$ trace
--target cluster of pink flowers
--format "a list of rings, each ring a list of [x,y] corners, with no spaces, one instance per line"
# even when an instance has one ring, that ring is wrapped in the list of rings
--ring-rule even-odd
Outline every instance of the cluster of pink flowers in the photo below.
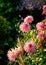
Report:
[[[36,28],[38,31],[38,36],[37,34],[36,38],[42,40],[46,39],[46,33],[43,33],[44,30],[46,30],[46,24],[43,22],[39,22],[36,24]],[[30,22],[31,24],[34,20],[33,16],[26,16],[28,17],[24,18],[24,22],[19,26],[21,27],[19,27],[22,32],[29,32],[30,30]],[[17,57],[18,56],[21,54],[21,48],[19,47],[14,49],[13,48],[7,52],[8,59],[11,61],[15,61],[15,60]],[[23,51],[25,51],[27,53],[34,53],[35,52],[37,47],[36,43],[32,42],[34,41],[29,41],[28,43],[27,41],[23,47]],[[43,13],[41,13],[46,15],[46,5],[44,5],[43,8]]]
[[[13,49],[13,48],[7,52],[7,56],[10,61],[15,61],[18,55],[19,56],[21,53],[21,48],[20,47]],[[36,44],[34,42],[30,41],[26,43],[25,44],[23,48],[23,50],[27,52],[28,53],[34,53],[36,49]]]
[[[22,32],[29,32],[30,31],[30,24],[29,23],[32,23],[33,20],[33,17],[32,16],[28,16],[24,19],[24,22],[20,25],[20,27],[19,27]],[[8,56],[8,58],[10,61],[15,61],[15,60],[20,53],[20,48],[15,48],[15,49],[12,49],[8,51],[7,56]],[[31,49],[28,49],[29,47],[27,47],[28,51],[30,50],[30,52],[34,52],[34,50],[33,49],[36,47],[34,45],[32,45],[32,42],[31,45],[30,45],[31,47],[30,47]],[[24,45],[24,51],[26,48],[25,47],[26,45]],[[32,49],[32,51],[31,50]],[[32,45],[32,46],[31,45]],[[26,52],[27,52],[27,51]]]
[[[30,30],[30,24],[28,23],[32,23],[33,19],[34,21],[33,16],[27,16],[24,20],[24,22],[19,26],[21,27],[19,27],[22,32],[29,32]]]
[[[46,33],[43,31],[46,30],[46,25],[42,20],[40,23],[39,21],[36,25],[36,29],[37,27],[38,33],[37,38],[41,40],[41,41],[45,39],[46,37]]]

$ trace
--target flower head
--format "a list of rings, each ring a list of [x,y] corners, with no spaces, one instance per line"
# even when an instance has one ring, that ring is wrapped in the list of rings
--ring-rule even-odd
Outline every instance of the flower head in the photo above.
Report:
[[[34,21],[33,16],[26,16],[28,17],[24,18],[24,22],[28,23],[32,23],[33,19]]]
[[[45,30],[45,24],[42,22],[40,22],[36,24],[36,26],[37,30],[41,31]]]
[[[42,40],[40,41],[44,40],[44,33],[42,31],[38,33],[37,38],[38,39]]]
[[[13,48],[7,52],[7,56],[10,61],[15,61],[15,60],[20,53],[20,47],[14,49]]]
[[[23,32],[29,32],[30,30],[30,25],[26,23],[22,23],[20,26],[20,30]]]
[[[34,42],[30,41],[28,42],[26,42],[24,46],[24,51],[28,52],[26,53],[31,53],[35,52],[36,48],[36,44]]]

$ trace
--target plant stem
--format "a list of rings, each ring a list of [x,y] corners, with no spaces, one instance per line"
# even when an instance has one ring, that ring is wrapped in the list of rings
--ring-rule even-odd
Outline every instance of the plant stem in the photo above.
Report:
[[[22,55],[19,56],[20,64],[18,65],[24,65],[24,63]]]
[[[23,45],[21,44],[22,42],[23,41],[18,38],[18,44],[17,44],[21,49],[21,55],[19,57],[19,65],[25,65],[23,59]]]

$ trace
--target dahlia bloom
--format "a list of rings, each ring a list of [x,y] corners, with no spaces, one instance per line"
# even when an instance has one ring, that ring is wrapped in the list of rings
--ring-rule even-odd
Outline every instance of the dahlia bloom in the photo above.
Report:
[[[43,6],[43,10],[42,14],[46,15],[46,5]]]
[[[20,53],[20,47],[14,49],[13,48],[7,52],[7,56],[10,61],[15,61],[15,60]]]
[[[28,53],[34,53],[36,49],[36,44],[34,42],[30,41],[28,42],[26,42],[24,46],[24,51],[26,51]]]
[[[23,32],[29,32],[30,30],[30,25],[26,23],[22,23],[19,28],[21,28],[19,29]]]
[[[42,22],[40,22],[36,24],[36,26],[37,30],[41,31],[45,30],[45,24]]]
[[[38,33],[37,38],[38,39],[42,40],[40,41],[44,40],[44,33],[42,31]]]
[[[32,23],[33,19],[34,21],[33,16],[26,16],[28,17],[24,18],[24,22],[28,23]]]

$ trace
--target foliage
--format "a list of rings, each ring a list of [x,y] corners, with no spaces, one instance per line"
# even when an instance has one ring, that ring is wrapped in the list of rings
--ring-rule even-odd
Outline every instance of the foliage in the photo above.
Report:
[[[26,36],[19,30],[19,26],[21,22],[21,17],[25,18],[27,15],[30,15],[30,14],[34,16],[34,19],[35,19],[34,23],[31,24],[32,27],[33,29],[38,21],[40,21],[44,19],[44,16],[43,15],[41,15],[41,13],[43,11],[34,8],[33,10],[26,10],[25,8],[23,10],[19,11],[19,9],[22,3],[21,3],[21,0],[8,0],[6,1],[6,0],[0,0],[0,64],[2,64],[2,65],[7,65],[9,61],[8,61],[8,59],[7,59],[7,52],[9,48],[13,47],[18,46],[16,45],[17,44],[17,38],[20,37],[23,39],[24,37],[25,41],[27,41],[30,37],[32,33],[34,33],[34,35],[37,34],[36,30],[35,31],[32,31],[32,30],[30,32],[26,34]],[[31,59],[28,57],[28,55],[26,56],[26,53],[25,56],[24,55],[25,59],[24,59],[25,64],[27,64],[27,65],[29,64],[30,65],[30,63],[32,63]],[[45,63],[45,60],[46,60],[46,52],[43,53],[44,54],[43,62]],[[15,65],[18,65],[17,61],[16,61]],[[34,61],[33,65],[35,65],[35,61]],[[21,17],[19,18],[19,15],[21,15]],[[38,51],[39,55],[41,54]],[[42,62],[41,60],[40,62],[38,61],[39,63]],[[14,62],[12,64],[13,65]],[[28,60],[30,60],[28,61]],[[39,17],[40,16],[40,17]],[[35,33],[34,32],[35,32]],[[30,33],[30,34],[29,33]],[[28,34],[29,34],[29,35]],[[41,51],[40,51],[41,52]],[[35,55],[34,55],[35,56]],[[42,64],[41,65],[42,65]]]

